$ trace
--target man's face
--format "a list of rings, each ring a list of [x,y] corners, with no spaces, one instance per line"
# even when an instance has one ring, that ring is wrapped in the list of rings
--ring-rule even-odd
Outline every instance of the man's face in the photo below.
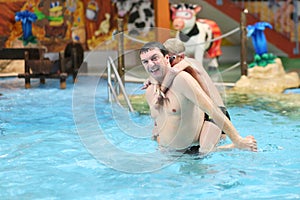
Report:
[[[162,81],[165,75],[167,67],[169,66],[169,57],[168,55],[164,56],[158,48],[154,48],[154,49],[148,51],[140,54],[140,58],[143,66],[148,73],[150,75],[155,79],[158,81]]]

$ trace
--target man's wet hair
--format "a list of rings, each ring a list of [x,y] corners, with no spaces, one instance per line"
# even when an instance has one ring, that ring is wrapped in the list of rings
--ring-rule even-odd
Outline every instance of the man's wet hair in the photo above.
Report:
[[[149,42],[145,44],[140,50],[140,54],[145,53],[156,48],[158,48],[164,56],[168,54],[169,53],[168,51],[162,43],[158,42]]]

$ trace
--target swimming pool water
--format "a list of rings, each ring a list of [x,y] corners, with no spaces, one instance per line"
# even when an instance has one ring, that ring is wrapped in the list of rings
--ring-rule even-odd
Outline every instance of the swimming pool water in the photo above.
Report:
[[[85,90],[95,93],[95,99],[90,99],[83,89],[79,99],[80,89],[77,95],[78,99],[74,100],[74,87],[69,79],[65,90],[59,89],[59,80],[46,80],[46,84],[40,86],[37,81],[32,80],[32,89],[24,89],[24,81],[16,78],[0,78],[0,101],[0,199],[183,199],[300,199],[300,136],[299,109],[285,99],[296,101],[300,96],[268,97],[251,95],[231,94],[227,95],[227,102],[232,121],[242,136],[252,134],[257,138],[259,150],[257,153],[237,150],[222,152],[215,152],[204,158],[196,156],[182,155],[166,165],[149,172],[133,173],[124,171],[130,170],[132,164],[133,168],[143,171],[148,160],[141,162],[132,161],[132,157],[141,154],[147,155],[154,152],[158,156],[156,143],[151,140],[151,118],[146,115],[132,114],[112,106],[107,101],[107,88],[100,82],[96,88],[87,86]],[[85,136],[97,134],[99,130],[103,132],[101,141],[127,153],[127,157],[117,151],[106,150],[108,146],[98,146],[97,142],[89,146],[83,141]],[[140,85],[128,84],[137,94]],[[97,150],[97,159],[91,150],[91,146]],[[94,120],[100,129],[94,130]],[[122,171],[115,168],[126,166]],[[122,118],[127,115],[131,118]],[[95,101],[94,105],[88,106]]]

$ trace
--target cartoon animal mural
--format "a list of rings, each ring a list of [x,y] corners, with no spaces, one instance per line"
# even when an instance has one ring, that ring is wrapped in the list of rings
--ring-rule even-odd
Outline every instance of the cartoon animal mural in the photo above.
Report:
[[[183,41],[185,45],[186,49],[186,55],[193,57],[197,60],[202,63],[204,56],[210,58],[210,62],[208,64],[208,70],[216,70],[218,66],[218,62],[217,58],[222,54],[221,47],[221,39],[216,41],[210,42],[211,40],[221,36],[221,31],[218,25],[214,21],[206,19],[197,19],[196,14],[201,11],[202,7],[198,5],[192,4],[186,4],[182,3],[180,4],[172,4],[171,6],[173,26],[177,31],[176,37]]]
[[[97,28],[97,22],[99,14],[100,8],[97,1],[95,0],[90,0],[87,5],[85,13],[86,21],[87,38],[91,39],[90,40],[90,42],[94,40],[95,39],[95,35],[94,34]]]
[[[69,20],[68,16],[64,16],[65,9],[64,2],[61,0],[56,0],[54,1],[43,1],[42,4],[42,10],[35,10],[35,14],[38,16],[38,20],[43,21],[41,22],[45,24],[45,30],[46,34],[45,36],[49,38],[64,38],[66,34],[66,32],[68,28],[66,21]]]
[[[24,10],[26,11],[17,12],[15,16],[15,20],[17,21],[21,21],[22,23],[22,28],[23,34],[22,38],[24,46],[26,46],[29,42],[33,43],[37,43],[36,38],[32,33],[32,23],[36,21],[37,20],[37,16],[33,13],[28,11],[29,10]]]
[[[105,13],[105,20],[102,21],[99,26],[98,30],[95,31],[95,35],[98,36],[102,34],[107,34],[109,33],[110,25],[110,19],[111,17],[109,13]]]
[[[78,42],[82,44],[85,50],[92,50],[99,47],[99,44],[111,40],[112,34],[117,27],[117,12],[116,5],[110,0],[26,0],[18,1],[5,1],[1,2],[1,7],[8,11],[4,13],[0,13],[0,25],[6,29],[0,29],[0,44],[6,48],[17,47],[24,47],[23,40],[20,40],[20,37],[25,36],[25,43],[31,46],[46,48],[48,52],[58,52],[63,51],[66,45],[71,41]],[[140,0],[125,0],[131,8],[134,2],[135,7],[144,8],[143,14],[144,18],[139,20],[132,20],[136,22],[129,26],[138,27],[142,20],[145,26],[153,26],[154,22],[149,25],[151,21],[154,21],[150,3],[153,0],[146,0],[143,2]],[[26,37],[27,35],[23,35],[22,26],[22,21],[15,21],[15,13],[21,12],[26,10],[35,14],[38,18],[32,24],[32,34],[36,39],[37,43],[33,43],[33,37]],[[127,15],[123,25],[127,27],[128,20],[129,16]],[[151,20],[145,16],[149,16],[147,9],[150,9]],[[112,42],[109,47],[107,46],[104,48],[115,48]],[[133,45],[125,43],[124,45]],[[132,15],[131,19],[135,19]]]
[[[76,0],[67,0],[66,3],[67,10],[70,14],[72,17],[71,37],[73,42],[79,42],[86,50],[86,43],[85,45],[86,39],[86,35],[84,14],[84,5],[82,1]]]
[[[118,11],[118,16],[122,18],[128,15],[128,22],[127,26],[129,35],[141,35],[139,34],[145,35],[148,33],[151,28],[151,27],[155,27],[153,2],[150,0],[112,0],[113,3],[115,3]]]
[[[278,6],[279,6],[276,11],[275,16],[276,21],[275,22],[275,29],[283,34],[288,37],[292,37],[295,26],[294,17],[296,18],[298,17],[299,19],[299,13],[297,17],[297,14],[295,8],[294,1],[292,0],[287,0],[285,1],[277,2]]]

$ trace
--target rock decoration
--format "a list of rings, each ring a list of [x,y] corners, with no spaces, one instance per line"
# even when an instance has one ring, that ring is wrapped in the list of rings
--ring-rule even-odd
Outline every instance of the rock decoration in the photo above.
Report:
[[[271,63],[264,67],[262,66],[257,66],[257,65],[253,67],[248,69],[248,76],[243,75],[236,83],[233,89],[234,90],[250,93],[282,93],[285,89],[290,88],[296,88],[300,86],[300,82],[298,73],[294,72],[286,73],[283,66],[280,58],[276,58],[274,63]]]

